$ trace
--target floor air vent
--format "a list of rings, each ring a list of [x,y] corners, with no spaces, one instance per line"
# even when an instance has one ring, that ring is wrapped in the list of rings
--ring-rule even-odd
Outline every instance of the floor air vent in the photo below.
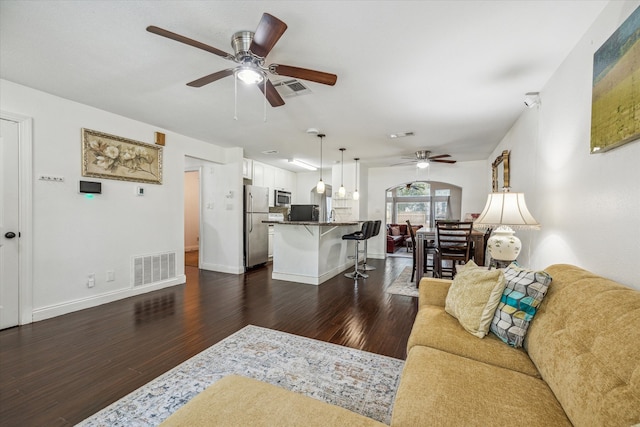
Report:
[[[141,286],[156,283],[176,277],[176,252],[165,253],[149,255],[137,256],[132,258],[132,280],[133,286]]]
[[[285,80],[274,83],[274,86],[280,94],[281,96],[286,97],[298,96],[301,95],[311,93],[311,90],[298,80],[294,79]]]

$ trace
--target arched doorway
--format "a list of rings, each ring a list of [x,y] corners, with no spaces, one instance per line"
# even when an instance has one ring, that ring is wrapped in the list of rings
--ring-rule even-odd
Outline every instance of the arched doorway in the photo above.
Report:
[[[447,183],[432,181],[416,181],[399,184],[386,190],[386,224],[403,224],[408,220],[413,224],[417,224],[434,228],[436,220],[461,219],[461,202],[462,188]]]

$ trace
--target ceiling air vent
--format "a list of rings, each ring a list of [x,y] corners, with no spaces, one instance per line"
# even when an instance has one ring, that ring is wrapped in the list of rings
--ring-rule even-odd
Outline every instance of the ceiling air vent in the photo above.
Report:
[[[310,89],[306,87],[303,83],[298,80],[294,79],[286,80],[273,83],[275,87],[282,97],[289,97],[298,96],[306,94],[311,93]]]

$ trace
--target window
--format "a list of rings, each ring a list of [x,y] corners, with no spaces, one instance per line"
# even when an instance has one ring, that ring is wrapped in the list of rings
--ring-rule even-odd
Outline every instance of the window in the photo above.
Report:
[[[412,224],[435,228],[435,221],[460,217],[460,208],[461,188],[449,184],[432,182],[415,182],[386,190],[386,224],[400,224],[409,220]],[[457,209],[452,209],[452,198],[457,200]]]

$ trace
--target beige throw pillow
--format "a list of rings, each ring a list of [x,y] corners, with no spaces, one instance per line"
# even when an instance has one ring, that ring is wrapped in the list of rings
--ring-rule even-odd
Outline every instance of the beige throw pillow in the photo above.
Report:
[[[458,271],[449,290],[445,303],[445,311],[451,315],[456,317],[463,328],[473,335],[482,338],[488,333],[493,317],[505,287],[504,271],[495,269],[489,270],[478,268],[475,264],[471,263]]]

